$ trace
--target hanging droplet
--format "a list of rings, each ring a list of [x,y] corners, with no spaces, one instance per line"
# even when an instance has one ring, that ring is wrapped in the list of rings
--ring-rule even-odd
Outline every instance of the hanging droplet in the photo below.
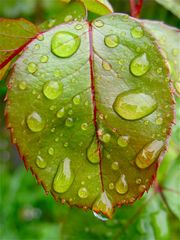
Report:
[[[133,27],[131,30],[131,33],[132,37],[138,39],[143,37],[144,33],[143,29],[139,26],[135,26],[137,27]]]
[[[116,171],[119,169],[119,163],[116,161],[114,161],[111,166],[112,169]]]
[[[120,147],[127,147],[128,146],[129,138],[128,136],[120,136],[117,141],[117,142]]]
[[[88,197],[88,192],[86,188],[85,187],[81,187],[78,192],[78,195],[79,197],[84,199]]]
[[[26,82],[25,81],[21,81],[18,86],[19,86],[20,91],[21,90],[25,90],[26,88]]]
[[[104,143],[108,143],[110,141],[111,137],[111,135],[107,133],[106,133],[102,135],[101,139]]]
[[[65,158],[60,164],[54,179],[53,183],[53,187],[55,191],[59,193],[63,193],[67,191],[70,187],[72,184],[74,179],[74,175],[71,169],[71,160],[69,158]]]
[[[47,164],[47,160],[46,162],[44,158],[42,158],[39,154],[36,159],[36,164],[39,168],[43,169],[46,168]]]
[[[105,36],[104,41],[106,46],[110,48],[114,48],[118,46],[119,44],[119,37],[118,36],[114,34],[110,34],[110,35]]]
[[[104,26],[104,22],[101,20],[95,20],[94,25],[99,28]]]
[[[51,100],[54,100],[55,99],[62,94],[63,90],[63,84],[61,82],[55,81],[49,81],[45,83],[43,88],[43,92],[46,97]]]
[[[73,103],[76,105],[79,105],[81,101],[81,96],[80,95],[76,95],[73,99]]]
[[[81,129],[85,131],[86,129],[87,131],[88,125],[87,123],[83,123],[81,126]]]
[[[40,57],[40,60],[42,63],[46,63],[48,61],[49,57],[45,55],[44,55]]]
[[[163,141],[155,140],[145,146],[138,154],[135,161],[137,166],[141,169],[144,169],[150,166],[158,157],[164,145],[164,143]]]
[[[125,194],[128,190],[128,186],[125,175],[123,173],[118,180],[115,185],[116,191],[120,194]]]
[[[33,74],[34,73],[38,70],[37,65],[35,63],[31,62],[32,63],[29,63],[27,68],[29,73]]]
[[[81,40],[79,36],[73,33],[69,32],[61,31],[62,32],[57,32],[53,37],[51,43],[51,47],[52,53],[59,57],[66,58],[72,56],[78,49],[80,45]]]
[[[50,147],[48,150],[49,155],[53,156],[54,154],[54,148]]]
[[[71,118],[67,118],[65,122],[65,125],[68,127],[72,127],[74,123],[73,119]]]
[[[56,113],[57,118],[62,118],[65,114],[65,110],[66,109],[62,108],[57,112],[57,115]]]
[[[129,120],[135,120],[140,119],[154,112],[157,107],[156,101],[149,95],[148,95],[137,90],[132,90],[125,92],[118,95],[113,105],[113,108],[116,113],[123,118]]]
[[[110,218],[112,217],[113,209],[111,197],[106,192],[107,191],[102,192],[101,194],[94,203],[92,209],[92,210],[98,214],[101,213]]]
[[[131,73],[135,76],[138,76],[136,77],[144,75],[149,69],[150,68],[150,64],[147,57],[146,53],[145,53],[141,55],[137,57],[136,57],[131,61],[130,66]]]
[[[104,61],[102,63],[102,68],[103,66],[104,70],[109,71],[113,68],[111,66],[108,62]]]
[[[106,220],[107,222],[108,218],[101,214],[97,214],[97,213],[93,211],[94,216],[100,220],[105,222]]]
[[[27,118],[27,124],[29,128],[32,132],[37,132],[41,131],[44,127],[45,124],[43,120],[40,115],[36,112],[32,112]]]
[[[94,164],[99,163],[100,160],[99,157],[98,145],[97,142],[96,137],[95,135],[90,145],[87,150],[87,156],[89,161]]]

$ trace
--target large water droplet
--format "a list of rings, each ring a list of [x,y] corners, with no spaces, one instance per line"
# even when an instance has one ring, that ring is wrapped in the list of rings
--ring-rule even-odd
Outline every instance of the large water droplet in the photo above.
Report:
[[[131,90],[126,92],[125,92],[118,95],[113,105],[113,108],[115,112],[123,118],[129,120],[135,120],[140,119],[152,113],[157,107],[156,101],[149,95],[146,94],[141,92],[138,90]]]
[[[45,124],[43,120],[40,115],[36,112],[32,112],[27,118],[27,124],[29,128],[32,132],[37,132],[41,131],[44,127]]]
[[[98,143],[97,145],[96,135],[93,139],[93,140],[90,145],[88,149],[87,150],[87,154],[88,160],[92,163],[97,164],[95,163],[99,163],[100,159],[99,158]]]
[[[102,192],[101,194],[94,203],[92,209],[92,210],[98,214],[101,213],[110,218],[112,217],[113,209],[111,197],[106,193],[106,191]]]
[[[74,178],[74,175],[71,169],[71,160],[69,158],[65,158],[60,164],[54,179],[53,183],[53,187],[55,191],[59,193],[63,193],[67,191],[70,187],[73,182]]]
[[[78,192],[78,195],[79,197],[84,199],[88,197],[88,192],[86,188],[85,187],[81,187]]]
[[[39,168],[43,169],[46,168],[47,164],[47,160],[46,162],[44,158],[43,158],[39,155],[38,155],[36,160],[36,164]]]
[[[127,147],[128,145],[129,137],[127,136],[120,136],[117,141],[117,142],[120,147]]]
[[[135,161],[137,166],[142,169],[144,169],[148,167],[156,160],[160,153],[164,145],[164,143],[163,141],[155,140],[145,146],[138,154]]]
[[[106,46],[110,48],[113,48],[118,46],[119,44],[119,37],[118,36],[114,34],[110,34],[110,35],[105,36],[104,41]]]
[[[69,32],[61,31],[62,32],[57,32],[53,37],[51,43],[51,49],[54,54],[59,57],[66,58],[71,56],[78,50],[81,41],[79,36],[73,33]]]
[[[55,99],[62,94],[63,90],[63,84],[61,82],[53,81],[49,81],[45,83],[43,88],[43,92],[46,97],[51,100],[54,100]]]
[[[38,70],[37,65],[35,63],[31,62],[32,63],[29,63],[27,68],[29,73],[33,74],[34,73]]]
[[[137,27],[133,27],[131,30],[131,36],[132,34],[133,38],[138,38],[136,39],[141,38],[142,38],[144,34],[144,33],[143,29],[139,26],[135,26]]]
[[[125,175],[123,173],[118,180],[115,185],[116,191],[120,194],[125,194],[128,190],[128,186]]]
[[[137,57],[136,57],[131,61],[130,66],[131,73],[136,76],[141,76],[145,74],[149,69],[150,68],[150,64],[147,57],[146,53],[145,53],[141,55]]]
[[[81,101],[81,99],[80,95],[76,95],[73,99],[73,103],[76,105],[79,105]]]
[[[56,113],[57,118],[62,118],[65,114],[65,110],[66,109],[62,108],[57,112],[57,115]]]

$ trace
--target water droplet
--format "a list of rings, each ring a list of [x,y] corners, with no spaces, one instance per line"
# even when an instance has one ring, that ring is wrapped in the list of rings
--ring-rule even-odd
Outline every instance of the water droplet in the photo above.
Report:
[[[61,82],[53,81],[49,81],[45,83],[43,88],[43,92],[46,97],[51,100],[54,100],[55,99],[62,94],[63,90],[63,84]]]
[[[144,169],[148,167],[156,160],[160,153],[164,145],[164,143],[163,141],[155,140],[145,146],[138,154],[135,161],[137,166],[141,169]]]
[[[104,22],[101,20],[95,20],[94,25],[99,28],[104,26]]]
[[[72,15],[68,15],[64,18],[64,22],[69,22],[73,20],[73,16]]]
[[[25,90],[26,88],[26,83],[27,82],[23,81],[19,83],[19,89],[21,90]]]
[[[118,180],[115,185],[116,191],[120,194],[125,194],[128,190],[128,186],[125,175],[123,173]]]
[[[48,60],[49,59],[48,56],[44,55],[40,57],[40,61],[43,63],[46,63]]]
[[[36,50],[40,49],[40,45],[39,44],[35,44],[34,47]]]
[[[47,164],[47,162],[39,155],[38,155],[36,160],[36,164],[39,168],[43,169],[46,168]]]
[[[107,133],[106,133],[102,135],[101,139],[104,143],[108,143],[110,141],[111,137],[111,135]]]
[[[115,161],[114,161],[111,166],[112,169],[116,171],[119,169],[119,163]]]
[[[30,130],[34,132],[38,132],[42,130],[43,129],[45,124],[43,120],[40,115],[36,112],[32,112],[27,118],[27,124]]]
[[[67,118],[65,124],[67,127],[72,127],[74,123],[72,118]]]
[[[62,108],[57,112],[57,115],[56,113],[57,118],[62,118],[65,114],[65,110],[66,109]]]
[[[118,36],[114,34],[110,34],[110,35],[105,36],[104,41],[106,46],[110,48],[114,48],[118,46],[119,44],[119,37]]]
[[[81,41],[79,36],[75,34],[69,32],[61,31],[62,32],[57,32],[53,37],[51,43],[51,49],[53,53],[54,54],[59,57],[66,58],[71,56],[78,50]]]
[[[69,158],[65,158],[60,164],[54,179],[53,183],[53,187],[55,191],[59,193],[63,193],[67,191],[70,187],[73,182],[74,178],[74,175],[71,169],[71,160]]]
[[[135,26],[137,27],[133,27],[131,30],[131,33],[132,37],[138,39],[143,37],[144,33],[143,29],[139,26]]]
[[[67,142],[66,143],[65,141],[64,146],[66,149],[69,145],[69,143]]]
[[[95,135],[89,147],[88,146],[87,155],[89,161],[94,164],[99,163],[100,159],[99,161],[99,155],[98,146],[96,138],[96,137]]]
[[[114,183],[112,181],[109,185],[109,189],[112,190],[114,189]]]
[[[37,65],[34,63],[32,62],[28,64],[28,68],[27,68],[29,73],[33,74],[34,73],[38,70]]]
[[[68,112],[68,115],[72,115],[73,114],[73,110],[71,108]]]
[[[94,203],[92,209],[95,212],[99,214],[100,213],[101,213],[109,217],[110,218],[112,217],[113,209],[111,197],[106,192],[107,191],[102,192],[101,194]]]
[[[94,216],[100,220],[105,222],[106,220],[107,222],[108,218],[101,214],[97,214],[97,213],[93,211]]]
[[[143,192],[146,190],[146,186],[145,185],[141,185],[138,187],[138,191],[142,193]]]
[[[141,184],[142,180],[139,178],[137,179],[136,180],[136,184]]]
[[[87,131],[88,125],[87,123],[83,123],[81,126],[81,129],[85,131],[86,129]]]
[[[54,154],[54,148],[50,147],[48,150],[49,155],[53,156]]]
[[[109,71],[113,68],[111,66],[108,62],[104,61],[102,63],[102,68],[103,66],[104,70]]]
[[[163,121],[164,120],[160,117],[156,119],[156,124],[158,125],[162,125]]]
[[[154,112],[157,107],[156,101],[149,95],[148,95],[137,90],[132,90],[125,92],[118,95],[113,105],[113,108],[116,113],[123,118],[129,120],[135,120],[140,119]]]
[[[128,136],[120,136],[117,141],[117,142],[120,147],[127,147],[128,146],[129,138]]]
[[[144,75],[149,69],[150,68],[150,64],[147,57],[146,53],[143,53],[143,54],[137,57],[136,57],[131,61],[130,66],[131,73],[135,76],[138,76],[136,77]]]
[[[56,106],[55,105],[51,105],[49,109],[52,111],[56,109]]]
[[[83,27],[83,25],[81,24],[77,24],[75,27],[76,30],[81,30]]]
[[[73,102],[75,105],[79,105],[81,101],[81,99],[80,95],[78,95],[73,98]]]
[[[86,188],[85,187],[81,187],[78,192],[78,195],[79,197],[84,199],[88,197],[88,192]]]
[[[43,41],[44,40],[44,36],[41,34],[39,34],[37,38],[39,41]]]

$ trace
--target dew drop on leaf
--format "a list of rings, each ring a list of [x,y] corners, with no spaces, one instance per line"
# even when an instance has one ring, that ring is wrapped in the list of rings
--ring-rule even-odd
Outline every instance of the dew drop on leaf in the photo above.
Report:
[[[37,65],[35,63],[31,62],[32,63],[29,63],[27,68],[29,73],[33,74],[34,73],[38,70]]]
[[[57,115],[56,113],[57,118],[62,118],[65,114],[65,110],[66,109],[62,108],[57,112]]]
[[[86,188],[84,187],[80,188],[78,191],[78,195],[79,197],[84,199],[88,197],[88,192]]]
[[[37,132],[41,131],[44,127],[44,122],[40,115],[37,112],[33,112],[29,115],[28,116],[26,122],[27,120],[27,124],[29,128],[32,132]]]
[[[120,136],[117,141],[117,142],[120,147],[127,147],[128,145],[129,137],[127,136]]]
[[[87,123],[83,123],[81,126],[81,129],[85,131],[86,129],[87,131],[88,125]]]
[[[128,190],[128,186],[125,175],[123,173],[117,181],[115,185],[115,187],[116,191],[120,194],[125,194]]]
[[[156,160],[160,153],[164,145],[164,143],[163,141],[155,140],[145,146],[138,154],[135,161],[137,166],[141,169],[144,169],[148,167]]]
[[[72,118],[67,118],[65,122],[65,125],[68,127],[72,127],[74,123]]]
[[[111,168],[115,171],[117,171],[119,168],[119,163],[115,161],[114,161],[111,166]]]
[[[110,183],[109,184],[109,189],[112,190],[114,189],[114,183],[112,182]]]
[[[53,187],[55,191],[59,193],[63,193],[67,191],[70,187],[73,182],[74,178],[74,175],[71,169],[71,160],[69,158],[65,158],[60,164],[59,166],[53,182]]]
[[[156,101],[151,96],[141,92],[138,90],[129,90],[131,91],[127,91],[118,95],[113,105],[113,108],[116,113],[123,118],[129,120],[135,120],[140,119],[152,113],[157,107]]]
[[[75,105],[79,105],[81,101],[81,99],[80,95],[78,95],[73,98],[73,102]]]
[[[87,156],[89,161],[94,164],[99,163],[100,159],[99,161],[98,147],[96,137],[95,135],[90,145],[87,150]]]
[[[19,83],[19,89],[21,90],[25,90],[26,88],[26,82],[22,81]]]
[[[81,24],[77,24],[75,27],[76,30],[81,30],[83,27],[83,25]]]
[[[50,147],[48,150],[49,155],[53,156],[54,154],[54,148]]]
[[[52,53],[59,57],[66,58],[71,56],[78,50],[81,41],[79,36],[73,33],[69,32],[61,31],[62,32],[57,32],[53,37],[51,43],[51,47]]]
[[[131,61],[130,66],[130,70],[133,75],[139,77],[137,76],[141,76],[143,75],[149,70],[150,66],[150,64],[147,57],[146,53],[143,53],[143,54],[137,57],[136,57]]]
[[[102,135],[101,139],[104,143],[108,143],[110,141],[111,137],[112,136],[108,133],[106,133]]]
[[[103,66],[104,70],[109,71],[113,68],[111,66],[108,62],[104,61],[102,63],[102,68]]]
[[[131,30],[131,33],[132,37],[138,39],[138,38],[142,38],[144,34],[144,33],[143,29],[139,26],[135,26],[137,27],[133,27]]]
[[[45,83],[43,88],[43,92],[46,97],[51,100],[54,100],[55,99],[62,94],[63,90],[63,84],[61,82],[53,81],[49,81]]]
[[[95,26],[99,28],[104,26],[104,22],[101,20],[96,20],[94,23]]]
[[[118,46],[119,44],[119,37],[118,36],[114,34],[110,34],[110,35],[105,36],[104,41],[106,46],[110,48],[114,48]]]
[[[36,164],[39,168],[43,169],[46,168],[47,164],[47,161],[44,160],[44,158],[42,158],[39,154],[36,159]]]
[[[40,61],[43,63],[49,62],[48,61],[48,56],[44,55],[40,57]]]

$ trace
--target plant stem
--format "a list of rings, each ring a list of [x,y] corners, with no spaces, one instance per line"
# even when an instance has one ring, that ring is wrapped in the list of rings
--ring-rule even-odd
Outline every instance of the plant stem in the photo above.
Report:
[[[143,3],[143,0],[138,0],[137,4],[136,1],[137,0],[130,0],[130,4],[131,14],[132,17],[139,18]]]

